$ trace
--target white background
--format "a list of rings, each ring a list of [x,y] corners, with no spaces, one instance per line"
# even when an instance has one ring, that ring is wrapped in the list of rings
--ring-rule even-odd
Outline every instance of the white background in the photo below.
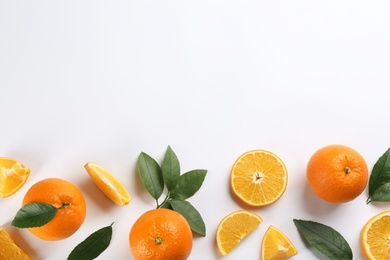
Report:
[[[363,259],[359,243],[360,231],[366,221],[377,213],[390,209],[390,203],[374,203],[366,205],[367,189],[354,201],[338,205],[325,202],[316,197],[307,185],[305,169],[310,156],[320,147],[335,143],[351,146],[363,155],[370,169],[390,145],[389,129],[390,43],[390,2],[383,1],[105,1],[0,1],[0,156],[16,158],[31,168],[31,175],[24,187],[11,197],[0,200],[0,222],[22,248],[36,259],[64,259],[75,246],[95,230],[115,222],[111,245],[98,259],[132,259],[128,244],[128,234],[135,220],[145,211],[154,208],[155,204],[140,183],[136,169],[136,159],[142,150],[160,162],[169,144],[180,159],[183,172],[198,168],[208,169],[208,174],[200,191],[188,200],[202,213],[207,229],[206,237],[195,236],[191,259],[222,259],[215,245],[215,234],[219,221],[227,214],[238,209],[249,209],[259,214],[265,221],[231,253],[223,259],[260,259],[262,237],[269,225],[274,225],[290,238],[300,253],[292,259],[325,259],[304,243],[293,223],[293,218],[313,220],[332,226],[342,234],[352,247],[355,259]],[[79,231],[66,240],[55,242],[41,241],[26,230],[18,230],[10,225],[26,191],[36,182],[49,177],[60,177],[71,181],[80,187],[87,201],[87,217]],[[265,149],[274,152],[285,162],[289,172],[289,181],[286,192],[275,204],[261,208],[246,207],[231,194],[229,184],[230,169],[237,157],[251,149]],[[117,206],[104,196],[90,180],[83,167],[87,161],[94,161],[113,173],[123,182],[134,198],[127,207]]]

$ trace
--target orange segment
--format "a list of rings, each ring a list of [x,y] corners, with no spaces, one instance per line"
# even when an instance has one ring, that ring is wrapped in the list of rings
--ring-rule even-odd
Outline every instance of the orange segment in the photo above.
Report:
[[[240,156],[232,167],[230,183],[234,194],[244,202],[253,206],[262,206],[270,204],[274,202],[280,198],[286,189],[288,179],[287,170],[282,160],[274,154],[268,151],[262,150],[256,150],[247,152]]]
[[[131,197],[124,185],[113,175],[109,172],[100,166],[92,162],[88,162],[84,167],[94,182],[104,194],[117,204],[122,206],[126,205],[130,203]]]
[[[29,260],[30,258],[21,248],[16,245],[11,237],[6,230],[4,230],[0,225],[0,259],[12,259],[25,260]]]
[[[257,227],[263,222],[262,218],[256,214],[252,212],[244,210],[239,210],[229,214],[223,218],[219,225],[217,229],[216,238],[218,248],[220,252],[223,256],[229,253],[246,237]]]
[[[30,169],[26,167],[21,163],[14,159],[8,158],[4,158],[0,157],[0,197],[5,198],[10,196],[17,192],[26,182],[30,174]]]
[[[270,226],[264,235],[262,243],[262,260],[283,260],[288,258],[297,254],[298,252],[290,240],[279,230],[273,226]]]
[[[387,211],[380,213],[373,217],[366,223],[361,232],[360,241],[362,250],[367,259],[390,259],[390,211]]]

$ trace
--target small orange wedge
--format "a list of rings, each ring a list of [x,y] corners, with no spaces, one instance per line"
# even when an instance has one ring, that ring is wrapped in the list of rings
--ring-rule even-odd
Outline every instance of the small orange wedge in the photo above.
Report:
[[[262,246],[262,260],[283,260],[288,258],[297,254],[298,252],[290,240],[278,229],[271,225],[267,230],[263,237]]]
[[[273,203],[281,197],[286,188],[288,179],[287,170],[282,160],[274,154],[268,151],[262,150],[255,150],[244,153],[237,159],[232,168],[231,173],[230,184],[234,194],[243,201],[243,202],[252,206],[264,206]]]
[[[261,217],[254,213],[246,210],[239,210],[231,213],[224,217],[221,221],[217,229],[216,240],[219,252],[224,256],[231,252],[235,248],[237,247],[239,243],[261,224],[263,220]]]
[[[129,204],[131,200],[131,197],[124,185],[113,175],[105,169],[97,164],[92,162],[87,162],[84,167],[89,175],[102,192],[114,202],[119,205],[123,206]]]
[[[390,259],[390,211],[385,211],[376,215],[369,220],[367,222],[361,231],[360,240],[362,250],[367,259],[373,260],[378,259]]]
[[[3,260],[10,259],[25,260],[29,260],[30,258],[21,248],[17,246],[7,231],[5,230],[0,226],[0,259]]]
[[[21,163],[14,159],[10,158],[6,158],[0,157],[0,197],[5,198],[10,196],[17,192],[26,182],[30,174],[30,169],[26,167]]]

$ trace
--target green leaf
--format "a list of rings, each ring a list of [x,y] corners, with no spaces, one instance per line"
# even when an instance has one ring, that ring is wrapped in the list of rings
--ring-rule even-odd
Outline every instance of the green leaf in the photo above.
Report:
[[[389,187],[390,181],[390,157],[389,155],[390,147],[378,160],[375,164],[371,173],[369,181],[369,196],[366,203],[370,203],[372,201],[390,201]]]
[[[109,246],[112,236],[112,228],[113,222],[111,225],[102,228],[96,231],[89,236],[83,241],[74,248],[70,254],[67,259],[70,260],[91,260],[96,258]]]
[[[192,196],[198,191],[202,184],[205,178],[207,171],[208,170],[192,170],[180,176],[180,177],[177,183],[170,193],[170,197],[173,199],[182,200],[184,200]]]
[[[168,190],[172,190],[180,176],[180,164],[178,159],[176,155],[173,151],[169,145],[168,147],[164,157],[161,169],[162,169],[162,173],[164,182],[168,189]]]
[[[346,260],[352,260],[353,256],[352,251],[349,245],[342,235],[338,232],[332,228],[323,224],[312,221],[293,219],[294,223],[300,232],[305,238],[309,244],[313,246],[320,252],[331,259]]]
[[[137,165],[141,180],[144,186],[151,196],[156,200],[160,197],[163,191],[164,187],[164,182],[161,169],[157,162],[147,154],[142,152],[139,156]]]
[[[12,225],[19,228],[26,228],[39,227],[44,225],[54,218],[58,210],[59,209],[50,204],[41,202],[33,202],[25,205],[18,211],[12,222]]]
[[[201,216],[197,210],[187,201],[177,200],[171,200],[170,203],[174,211],[175,211],[183,215],[189,224],[192,230],[197,233],[203,236],[207,235],[206,234],[206,229],[205,224]]]

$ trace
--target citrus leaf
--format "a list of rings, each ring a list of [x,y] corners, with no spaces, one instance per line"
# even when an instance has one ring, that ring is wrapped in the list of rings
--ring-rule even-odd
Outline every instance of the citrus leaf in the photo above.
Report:
[[[352,251],[348,243],[339,232],[330,227],[320,223],[312,221],[293,219],[294,223],[300,232],[308,242],[308,243],[316,248],[320,252],[331,259],[346,260],[352,260],[353,256]]]
[[[18,211],[12,222],[12,225],[19,228],[26,228],[39,227],[44,225],[54,218],[58,210],[59,209],[50,204],[41,202],[33,202],[25,205]]]
[[[173,199],[182,200],[184,200],[192,196],[198,191],[202,184],[205,178],[207,171],[208,170],[192,170],[180,176],[180,177],[174,188],[172,189],[170,193],[170,197]]]
[[[165,154],[161,168],[164,182],[168,189],[169,190],[171,190],[175,185],[180,176],[180,164],[178,159],[176,155],[173,151],[169,145]]]
[[[389,155],[390,147],[378,160],[375,164],[371,173],[369,181],[369,196],[366,203],[370,203],[372,201],[390,201],[389,185],[390,183],[390,157]]]
[[[97,258],[109,245],[111,241],[112,235],[112,228],[113,222],[111,225],[102,228],[96,231],[89,236],[83,241],[74,248],[70,254],[67,259],[70,260],[77,260],[81,259],[86,260],[91,260]]]
[[[187,201],[177,200],[172,200],[171,199],[170,204],[172,206],[173,210],[183,215],[189,224],[192,230],[197,233],[203,236],[207,235],[206,234],[206,229],[205,224],[201,216],[197,210]]]
[[[161,169],[157,162],[151,157],[143,152],[139,155],[137,164],[140,177],[143,184],[146,189],[152,197],[156,200],[160,197],[163,191],[164,187],[164,182]]]

